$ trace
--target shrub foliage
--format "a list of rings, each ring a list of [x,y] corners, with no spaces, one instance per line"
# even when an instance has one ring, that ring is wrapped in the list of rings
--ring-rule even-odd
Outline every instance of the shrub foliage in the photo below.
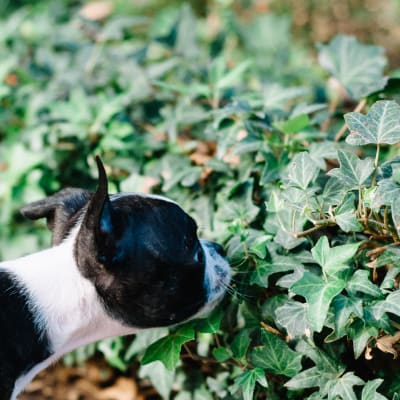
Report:
[[[396,101],[400,85],[395,73],[384,76],[386,61],[384,49],[358,42],[354,37],[340,35],[314,49],[304,49],[290,37],[290,19],[270,13],[246,22],[221,2],[215,5],[208,19],[196,16],[190,7],[167,5],[150,18],[146,11],[118,7],[101,21],[82,18],[78,9],[53,3],[15,10],[0,22],[0,255],[4,259],[29,252],[48,244],[48,234],[41,222],[33,227],[18,216],[18,207],[67,186],[95,188],[96,176],[93,154],[100,154],[106,164],[113,190],[163,193],[179,202],[199,222],[202,236],[224,243],[235,275],[226,300],[208,319],[190,322],[172,329],[156,329],[130,337],[107,340],[68,355],[66,362],[83,360],[98,350],[114,366],[122,370],[139,364],[139,377],[150,379],[163,398],[188,399],[236,398],[365,400],[395,398],[400,389],[397,355],[400,336],[400,292],[398,288],[400,245],[400,160],[397,156],[400,139],[400,107]]]

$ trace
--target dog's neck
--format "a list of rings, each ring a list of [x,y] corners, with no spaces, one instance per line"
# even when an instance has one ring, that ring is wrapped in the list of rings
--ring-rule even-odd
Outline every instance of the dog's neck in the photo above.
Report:
[[[0,264],[0,269],[13,275],[20,285],[25,294],[27,306],[32,312],[35,326],[42,335],[46,335],[50,346],[50,356],[35,365],[18,377],[11,399],[15,399],[18,394],[37,373],[64,354],[83,345],[108,337],[124,335],[134,333],[134,329],[126,326],[110,318],[106,313],[92,283],[81,275],[73,256],[74,234],[58,246],[18,259]]]

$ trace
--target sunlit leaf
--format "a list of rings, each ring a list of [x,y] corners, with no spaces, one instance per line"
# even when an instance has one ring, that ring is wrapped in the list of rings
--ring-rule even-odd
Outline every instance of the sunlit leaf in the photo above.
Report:
[[[372,173],[374,168],[373,164],[373,160],[368,158],[364,160],[359,159],[353,152],[338,150],[338,157],[340,164],[340,168],[336,168],[331,170],[328,174],[337,178],[344,186],[347,190],[351,190],[356,189],[363,185]]]
[[[400,142],[400,106],[394,101],[379,101],[374,103],[367,115],[362,114],[358,112],[353,112],[345,114],[344,118],[351,134],[345,140],[350,144],[355,145],[378,144],[394,144]]]
[[[319,45],[319,63],[327,70],[343,85],[350,97],[357,100],[371,93],[384,87],[386,83],[386,79],[383,75],[383,70],[387,62],[384,53],[384,49],[378,46],[361,44],[355,37],[344,35],[336,35],[328,45]]]

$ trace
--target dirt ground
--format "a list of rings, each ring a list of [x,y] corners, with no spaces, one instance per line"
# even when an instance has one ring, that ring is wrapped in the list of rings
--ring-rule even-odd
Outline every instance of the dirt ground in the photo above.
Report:
[[[141,387],[138,386],[135,380],[135,371],[129,371],[123,375],[116,372],[99,359],[88,362],[84,365],[79,367],[66,367],[60,363],[46,370],[40,374],[36,378],[19,398],[21,400],[156,400],[160,398],[151,386],[141,382]]]

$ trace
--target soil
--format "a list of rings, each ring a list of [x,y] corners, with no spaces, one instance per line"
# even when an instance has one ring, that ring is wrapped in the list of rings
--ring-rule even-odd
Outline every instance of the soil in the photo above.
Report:
[[[151,386],[149,382],[141,382],[139,386],[135,379],[135,371],[131,370],[124,374],[119,373],[107,366],[103,360],[99,359],[95,359],[77,367],[69,367],[65,366],[61,363],[55,365],[47,369],[37,376],[35,380],[28,386],[24,393],[19,396],[19,400],[158,400],[160,398]]]

